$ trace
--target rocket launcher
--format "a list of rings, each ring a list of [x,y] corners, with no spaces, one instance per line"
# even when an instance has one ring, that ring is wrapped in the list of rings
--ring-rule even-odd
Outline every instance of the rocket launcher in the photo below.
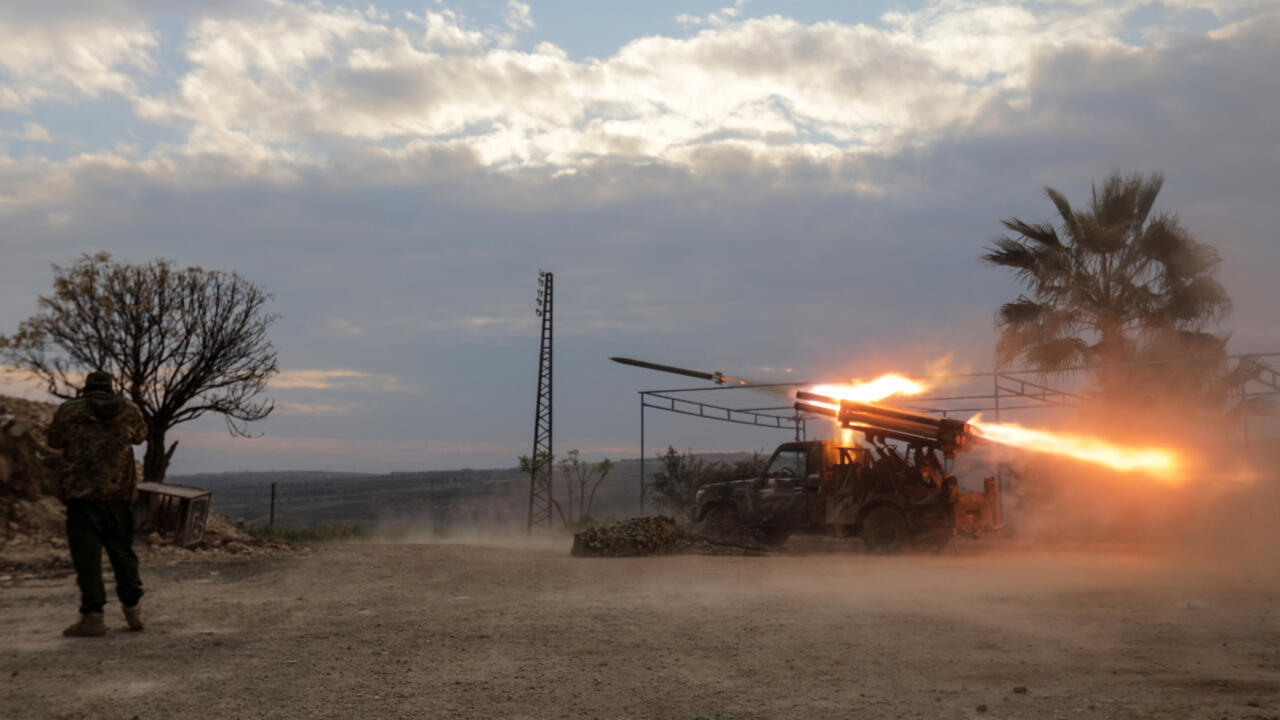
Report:
[[[842,426],[863,433],[870,442],[892,439],[914,445],[935,448],[949,458],[965,447],[971,438],[967,424],[959,420],[836,398],[799,390],[796,394],[795,410],[834,417]]]

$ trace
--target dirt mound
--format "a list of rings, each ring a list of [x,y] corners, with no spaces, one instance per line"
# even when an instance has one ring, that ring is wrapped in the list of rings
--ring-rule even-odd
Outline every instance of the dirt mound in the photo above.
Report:
[[[46,460],[51,454],[46,445],[45,430],[52,419],[56,406],[50,403],[39,402],[8,396],[0,396],[0,496],[7,500],[15,498],[31,501],[38,499],[43,491],[48,488],[48,474],[46,470]]]
[[[259,552],[274,550],[286,550],[291,548],[290,544],[284,540],[257,536],[249,532],[243,520],[233,521],[225,516],[210,512],[206,524],[203,539],[194,548],[198,550],[249,555]]]

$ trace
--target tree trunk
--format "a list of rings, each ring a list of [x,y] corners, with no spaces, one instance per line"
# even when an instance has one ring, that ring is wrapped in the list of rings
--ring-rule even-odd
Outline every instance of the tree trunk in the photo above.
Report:
[[[1110,325],[1101,328],[1101,339],[1097,346],[1097,360],[1102,366],[1097,380],[1105,400],[1112,401],[1120,399],[1124,394],[1128,384],[1128,376],[1133,368],[1114,365],[1132,359],[1127,351],[1126,339],[1119,329]]]
[[[157,429],[149,430],[146,444],[146,448],[143,464],[143,481],[148,482],[164,483],[167,470],[174,452],[178,443],[176,441],[166,449],[166,429]]]

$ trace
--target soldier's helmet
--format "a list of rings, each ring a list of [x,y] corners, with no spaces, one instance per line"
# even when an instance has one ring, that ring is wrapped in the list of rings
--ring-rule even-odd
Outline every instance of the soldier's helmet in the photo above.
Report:
[[[83,390],[85,393],[97,391],[113,392],[112,379],[109,373],[102,371],[93,371],[86,376],[85,383]]]

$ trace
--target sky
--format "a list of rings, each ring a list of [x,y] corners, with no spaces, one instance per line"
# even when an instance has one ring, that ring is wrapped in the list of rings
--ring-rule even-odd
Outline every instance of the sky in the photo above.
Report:
[[[1158,206],[1217,249],[1235,310],[1222,327],[1234,353],[1279,350],[1275,198],[1280,176],[1280,3],[1243,0],[1004,2],[577,2],[572,0],[386,3],[108,0],[0,4],[0,335],[34,313],[57,265],[98,250],[135,263],[157,259],[239,273],[271,292],[281,373],[269,390],[277,409],[246,438],[232,438],[214,417],[179,426],[172,473],[296,469],[383,471],[512,466],[531,447],[539,332],[533,298],[539,269],[555,272],[555,443],[592,459],[639,454],[638,390],[698,384],[609,363],[618,354],[766,380],[868,378],[890,369],[917,374],[948,356],[953,370],[989,370],[996,308],[1019,294],[1014,278],[978,261],[1005,217],[1050,220],[1049,185],[1083,204],[1092,184],[1114,170],[1165,174]],[[785,436],[665,416],[648,418],[646,446],[728,450],[770,447]]]

